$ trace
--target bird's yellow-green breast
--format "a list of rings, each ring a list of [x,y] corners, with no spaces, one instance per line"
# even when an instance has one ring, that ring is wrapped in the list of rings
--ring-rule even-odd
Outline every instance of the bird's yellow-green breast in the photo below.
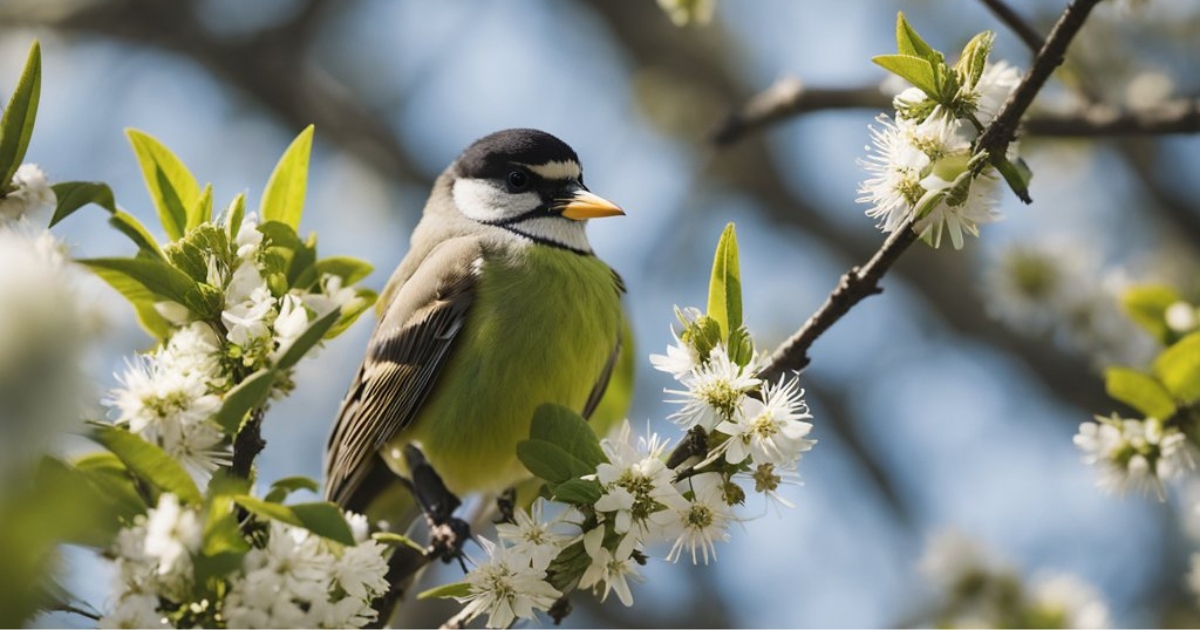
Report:
[[[516,444],[527,437],[533,413],[543,403],[556,403],[581,411],[616,347],[621,320],[619,283],[611,269],[595,257],[548,246],[534,245],[514,251],[485,250],[473,304],[447,363],[428,398],[413,422],[382,450],[391,468],[403,474],[406,469],[398,457],[402,445],[414,440],[451,491],[459,494],[474,491],[500,492],[528,475],[516,457]]]

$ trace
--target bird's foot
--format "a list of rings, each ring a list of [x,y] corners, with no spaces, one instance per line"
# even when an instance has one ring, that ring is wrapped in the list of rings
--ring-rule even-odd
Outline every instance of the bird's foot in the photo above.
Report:
[[[510,524],[515,523],[514,513],[516,500],[516,487],[509,487],[497,497],[496,503],[497,505],[498,516],[495,522],[497,524],[508,523]]]
[[[456,558],[466,572],[466,567],[462,551],[463,545],[471,536],[469,523],[452,515],[461,504],[461,500],[447,488],[440,476],[415,445],[410,444],[405,447],[404,454],[412,478],[409,485],[425,516],[431,533],[431,542],[425,553],[427,560],[440,559],[447,564]]]

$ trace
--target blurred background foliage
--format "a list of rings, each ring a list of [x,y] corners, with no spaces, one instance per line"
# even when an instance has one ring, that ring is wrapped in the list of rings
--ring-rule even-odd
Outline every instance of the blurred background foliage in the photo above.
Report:
[[[446,1],[442,0],[5,0],[0,3],[0,79],[8,86],[20,71],[31,37],[41,38],[44,58],[42,106],[27,160],[41,164],[52,179],[108,181],[127,210],[151,224],[153,215],[121,130],[136,126],[173,148],[222,199],[259,185],[290,138],[311,122],[317,129],[304,231],[318,231],[323,252],[361,256],[378,268],[366,284],[378,290],[403,254],[433,178],[471,141],[498,128],[542,127],[573,145],[584,161],[589,187],[626,208],[629,216],[590,227],[594,248],[626,278],[640,357],[669,342],[674,305],[702,305],[712,247],[727,220],[738,224],[747,322],[762,348],[771,348],[802,324],[849,266],[863,262],[884,239],[854,202],[869,125],[880,105],[815,110],[718,148],[710,135],[731,110],[784,76],[815,88],[860,89],[870,97],[885,74],[868,59],[892,50],[896,11],[902,10],[934,47],[954,51],[981,29],[998,32],[995,58],[1027,68],[1030,52],[983,4],[961,0],[718,2],[711,24],[678,28],[654,2],[597,0]],[[1102,590],[1116,625],[1200,624],[1184,580],[1188,555],[1200,545],[1189,533],[1189,501],[1102,495],[1070,439],[1081,421],[1117,408],[1105,395],[1097,367],[1114,357],[1134,361],[1100,337],[1021,331],[1000,321],[1005,305],[992,278],[1009,246],[1039,246],[1086,261],[1086,278],[1100,287],[1128,281],[1168,281],[1194,300],[1200,296],[1200,145],[1193,136],[1025,139],[1022,150],[1034,172],[1031,207],[1006,194],[1001,206],[1007,217],[961,251],[915,246],[884,281],[887,292],[862,304],[818,342],[803,378],[821,444],[801,465],[804,484],[784,491],[797,507],[779,518],[764,511],[718,551],[720,562],[700,567],[651,562],[634,609],[578,603],[569,626],[887,626],[919,620],[937,595],[914,571],[923,546],[934,533],[952,528],[981,541],[1025,573],[1050,570],[1074,572]],[[1200,4],[1186,0],[1103,3],[1070,49],[1075,88],[1053,82],[1034,105],[1034,114],[1068,110],[1077,88],[1116,108],[1200,95]],[[298,370],[296,393],[272,408],[265,426],[264,478],[320,474],[323,443],[372,325],[363,321]],[[151,343],[119,300],[111,299],[109,334],[87,363],[101,397],[122,357]],[[94,212],[60,226],[78,256],[130,254],[128,244]],[[632,423],[666,431],[662,390],[670,381],[641,361]],[[67,587],[99,604],[109,595],[110,570],[86,553],[66,555]],[[1010,4],[1044,34],[1065,3],[1028,0]],[[83,617],[56,613],[39,621],[52,626],[87,624]],[[432,624],[446,615],[422,606]]]

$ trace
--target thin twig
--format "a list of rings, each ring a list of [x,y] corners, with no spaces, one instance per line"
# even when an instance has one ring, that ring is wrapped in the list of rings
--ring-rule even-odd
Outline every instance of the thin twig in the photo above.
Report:
[[[1003,0],[981,0],[997,17],[1009,27],[1034,54],[1038,53],[1044,45],[1043,38],[1037,31]]]
[[[881,247],[863,267],[854,267],[842,276],[837,286],[822,305],[805,323],[799,330],[774,351],[767,366],[760,373],[760,377],[768,381],[776,379],[783,371],[800,371],[809,364],[808,349],[816,339],[847,313],[856,304],[867,297],[882,292],[878,282],[904,251],[916,241],[917,235],[910,220],[891,234]]]
[[[843,317],[857,303],[869,296],[881,292],[879,281],[895,262],[918,238],[911,219],[891,235],[862,268],[853,268],[843,275],[838,285],[818,310],[806,321],[804,325],[773,353],[768,364],[760,373],[763,378],[772,379],[784,372],[801,370],[809,364],[808,350],[817,338]],[[1053,70],[1062,63],[1066,48],[1082,26],[1089,12],[1101,0],[1078,0],[1067,7],[1015,91],[1006,101],[995,119],[985,128],[977,142],[977,150],[995,156],[1004,156],[1007,148],[1014,138],[1018,123]]]
[[[853,88],[805,88],[796,77],[785,77],[753,97],[742,107],[728,115],[709,136],[717,146],[728,146],[755,131],[802,115],[819,111],[859,109],[877,111],[889,108],[892,100],[874,84]],[[1178,99],[1147,108],[1134,110],[1114,108],[1098,104],[1081,107],[1073,113],[1031,115],[1022,122],[1024,133],[1031,136],[1048,137],[1094,137],[1143,136],[1200,133],[1200,99]]]
[[[1091,11],[1101,0],[1075,0],[1065,10],[1034,59],[1032,66],[1006,101],[997,117],[984,129],[977,142],[978,149],[986,152],[996,159],[1003,159],[1008,147],[1015,138],[1017,128],[1022,116],[1032,103],[1053,71],[1063,63],[1068,45],[1083,25]]]
[[[1031,135],[1066,137],[1096,137],[1141,136],[1175,134],[1200,134],[1200,99],[1179,99],[1144,109],[1123,111],[1100,105],[1094,105],[1081,110],[1078,114],[1066,116],[1041,116],[1027,119],[1023,124],[1024,132]]]

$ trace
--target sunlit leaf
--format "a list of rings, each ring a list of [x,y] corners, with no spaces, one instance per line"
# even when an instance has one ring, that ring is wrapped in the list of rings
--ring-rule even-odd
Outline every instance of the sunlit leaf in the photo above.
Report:
[[[287,149],[277,164],[267,183],[260,207],[260,216],[266,221],[280,221],[298,231],[306,195],[306,189],[314,126],[310,125],[299,134]]]
[[[23,71],[0,120],[0,193],[4,192],[24,159],[33,131],[40,97],[41,75],[41,65],[40,44],[36,39],[31,45]]]
[[[157,446],[126,430],[108,425],[93,425],[92,438],[117,456],[134,475],[163,491],[175,494],[184,503],[197,504],[202,500],[202,496],[194,480],[177,461]]]
[[[165,232],[170,240],[177,240],[184,234],[188,224],[189,210],[200,196],[200,187],[196,180],[180,159],[154,137],[134,129],[128,129],[126,133],[141,167],[146,185],[159,216]]]

